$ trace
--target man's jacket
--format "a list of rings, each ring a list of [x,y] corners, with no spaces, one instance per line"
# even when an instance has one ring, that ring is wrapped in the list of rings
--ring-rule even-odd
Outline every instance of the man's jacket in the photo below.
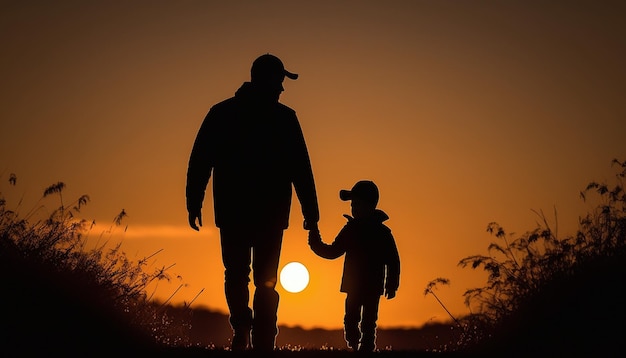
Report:
[[[213,199],[216,226],[222,228],[248,226],[286,229],[288,227],[293,187],[301,205],[304,219],[310,222],[318,222],[319,212],[315,187],[309,156],[301,128],[294,110],[276,101],[264,101],[260,99],[251,83],[247,82],[240,87],[235,96],[215,105],[210,109],[199,130],[190,156],[187,174],[186,196],[188,210],[201,210],[208,181],[213,175]]]
[[[318,255],[327,259],[336,259],[345,253],[343,273],[340,291],[348,293],[382,295],[385,289],[395,292],[399,287],[400,261],[396,244],[390,229],[382,223],[389,218],[382,210],[376,209],[371,216],[364,218],[352,218],[347,215],[348,221],[331,244],[327,244],[319,240],[310,240],[311,249]]]

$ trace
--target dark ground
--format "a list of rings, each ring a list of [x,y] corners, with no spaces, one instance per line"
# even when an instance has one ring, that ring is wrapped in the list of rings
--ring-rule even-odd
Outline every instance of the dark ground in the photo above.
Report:
[[[352,353],[345,350],[341,331],[309,331],[296,328],[282,327],[277,340],[277,346],[291,348],[269,352],[232,352],[224,349],[230,333],[225,316],[209,312],[196,311],[191,323],[197,330],[192,337],[192,348],[156,348],[152,338],[130,329],[115,312],[104,310],[97,288],[89,289],[88,283],[76,285],[76,281],[62,272],[52,275],[50,270],[37,270],[29,263],[19,260],[13,262],[5,247],[0,253],[0,272],[4,274],[0,305],[4,310],[0,325],[0,351],[3,357],[114,357],[123,356],[204,357],[292,357],[297,358],[320,357],[354,357],[367,356],[385,358],[424,357],[624,357],[626,350],[626,331],[623,323],[626,318],[626,255],[615,255],[612,259],[604,258],[586,265],[582,271],[571,277],[559,279],[543,287],[541,294],[528,301],[494,333],[494,339],[463,353],[438,353],[431,351],[451,340],[442,333],[411,330],[379,330],[378,345],[381,351],[369,354]],[[217,349],[206,349],[209,340]],[[322,346],[336,348],[323,350]]]

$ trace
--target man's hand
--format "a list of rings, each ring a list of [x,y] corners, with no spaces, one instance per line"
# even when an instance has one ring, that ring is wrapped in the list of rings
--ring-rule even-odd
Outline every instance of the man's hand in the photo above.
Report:
[[[317,222],[309,222],[306,220],[304,220],[303,224],[303,228],[306,230],[317,230],[318,228]]]
[[[189,214],[189,224],[191,228],[197,231],[199,231],[199,227],[203,226],[202,225],[202,218],[201,211],[199,210],[197,211],[190,211]],[[197,220],[197,225],[196,223]]]
[[[387,299],[392,299],[396,296],[396,292],[394,289],[393,291],[391,290],[385,289],[385,293],[384,294]]]
[[[310,246],[314,245],[314,244],[322,241],[320,233],[318,229],[313,229],[315,230],[310,230],[308,236],[308,243]]]

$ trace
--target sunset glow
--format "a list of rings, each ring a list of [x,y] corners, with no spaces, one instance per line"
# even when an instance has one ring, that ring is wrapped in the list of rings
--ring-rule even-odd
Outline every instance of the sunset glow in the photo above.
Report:
[[[219,229],[214,226],[211,181],[204,199],[200,232],[189,228],[185,200],[185,180],[190,151],[201,122],[212,105],[231,96],[250,75],[251,62],[266,51],[275,54],[300,78],[286,81],[280,101],[295,110],[308,146],[320,208],[320,231],[324,242],[331,243],[345,224],[351,203],[341,201],[338,193],[362,179],[374,180],[380,190],[379,208],[387,213],[401,260],[400,285],[394,300],[380,299],[379,327],[417,327],[429,322],[449,320],[449,315],[432,296],[422,294],[427,283],[437,277],[450,278],[450,285],[437,288],[437,295],[455,317],[469,312],[462,293],[485,284],[485,272],[459,268],[459,259],[486,251],[493,238],[485,230],[490,221],[518,234],[537,227],[536,210],[558,214],[559,237],[574,233],[580,215],[594,204],[581,201],[579,193],[589,182],[612,179],[611,159],[626,159],[626,53],[624,4],[608,2],[366,1],[254,1],[234,2],[190,1],[35,1],[6,3],[0,15],[2,45],[0,127],[0,188],[22,214],[42,205],[38,213],[51,212],[58,204],[55,196],[39,202],[43,188],[60,180],[67,185],[62,197],[66,203],[86,193],[91,199],[79,215],[97,224],[86,237],[92,245],[120,243],[130,259],[145,259],[149,271],[169,266],[170,280],[151,287],[156,298],[229,312],[224,296],[224,269],[221,259]],[[300,206],[294,193],[289,227],[284,233],[279,269],[291,262],[303,263],[311,277],[298,295],[280,284],[279,324],[306,327],[342,328],[345,294],[340,292],[343,258],[327,261],[310,252]],[[120,228],[109,232],[113,218],[123,208],[128,215]],[[5,190],[9,173],[16,173],[18,184]]]

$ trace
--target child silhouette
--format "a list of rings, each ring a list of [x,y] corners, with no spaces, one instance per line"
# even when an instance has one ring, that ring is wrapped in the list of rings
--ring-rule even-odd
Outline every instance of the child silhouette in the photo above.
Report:
[[[360,351],[374,351],[376,347],[376,326],[380,297],[383,293],[388,300],[394,298],[399,285],[400,263],[398,251],[391,230],[382,223],[389,218],[386,213],[376,208],[379,198],[378,188],[372,181],[363,180],[356,183],[351,190],[340,190],[340,200],[351,201],[351,210],[352,216],[344,215],[348,221],[331,244],[324,243],[318,229],[309,231],[309,244],[313,252],[322,258],[335,259],[345,254],[343,273],[340,291],[346,293],[344,323],[344,332],[346,341],[349,348]]]

